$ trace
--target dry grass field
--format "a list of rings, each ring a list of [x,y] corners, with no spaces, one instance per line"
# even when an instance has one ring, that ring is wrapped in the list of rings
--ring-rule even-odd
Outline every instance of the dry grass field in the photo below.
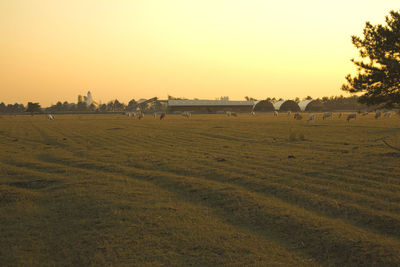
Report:
[[[400,265],[400,152],[392,150],[376,139],[387,136],[390,143],[400,147],[400,117],[374,119],[372,114],[361,116],[347,124],[344,117],[322,120],[320,113],[316,122],[296,121],[284,113],[275,118],[270,114],[240,115],[236,118],[219,115],[194,115],[189,119],[176,115],[169,115],[162,121],[149,116],[139,121],[120,115],[56,115],[54,121],[47,121],[44,116],[0,116],[0,262],[4,265],[80,265],[198,266],[333,265],[361,266],[370,265]]]

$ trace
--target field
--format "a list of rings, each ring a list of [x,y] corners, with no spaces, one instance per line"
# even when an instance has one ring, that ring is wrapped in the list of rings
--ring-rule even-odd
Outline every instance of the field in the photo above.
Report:
[[[294,120],[284,113],[275,118],[270,114],[240,115],[236,118],[219,115],[193,115],[190,120],[177,115],[168,115],[163,121],[147,116],[139,122],[121,115],[56,115],[56,121],[47,121],[44,116],[0,116],[0,262],[4,265],[77,265],[201,266],[286,265],[400,265],[400,154],[375,139],[387,136],[390,144],[400,147],[400,117],[374,119],[372,114],[359,117],[350,123],[338,118],[323,120],[319,118],[313,124]]]

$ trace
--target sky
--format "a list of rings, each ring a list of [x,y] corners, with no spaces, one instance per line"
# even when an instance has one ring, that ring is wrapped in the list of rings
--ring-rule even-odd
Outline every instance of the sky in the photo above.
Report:
[[[156,96],[164,100],[169,96],[205,99],[214,99],[221,96],[228,96],[233,100],[243,100],[246,95],[260,100],[271,97],[288,99],[308,96],[317,97],[347,94],[340,90],[346,74],[355,72],[355,68],[350,59],[358,56],[358,52],[351,43],[351,35],[361,35],[366,21],[376,24],[382,24],[389,10],[400,10],[399,0],[360,0],[342,1],[292,0],[280,1],[258,0],[37,0],[0,0],[0,102],[11,103],[39,102],[43,107],[60,101],[76,102],[78,94],[85,94],[90,90],[95,100],[104,103],[114,99],[127,103],[132,99],[150,98]]]

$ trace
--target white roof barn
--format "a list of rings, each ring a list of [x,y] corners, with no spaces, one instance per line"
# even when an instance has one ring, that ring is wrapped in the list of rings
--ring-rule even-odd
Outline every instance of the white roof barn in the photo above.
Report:
[[[240,101],[220,100],[168,100],[168,105],[171,106],[221,106],[246,106],[253,105],[256,103],[253,101]]]
[[[226,98],[222,98],[219,100],[168,100],[168,108],[170,112],[181,112],[188,111],[198,113],[217,113],[229,111],[244,112],[251,112],[256,102],[252,100],[250,101],[231,101]]]

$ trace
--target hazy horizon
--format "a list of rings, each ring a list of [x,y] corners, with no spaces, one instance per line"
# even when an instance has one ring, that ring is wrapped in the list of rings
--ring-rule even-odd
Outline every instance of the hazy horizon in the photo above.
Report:
[[[399,4],[394,1],[341,1],[326,3],[318,1],[288,1],[276,3],[258,0],[250,1],[207,1],[196,2],[179,0],[163,1],[159,0],[135,1],[56,1],[44,0],[39,3],[26,0],[0,1],[0,32],[2,39],[0,46],[0,102],[13,103],[39,102],[43,107],[61,101],[76,102],[78,94],[85,95],[90,89],[96,101],[107,102],[114,99],[126,103],[133,98],[137,100],[156,96],[165,100],[169,96],[205,99],[214,99],[221,96],[228,96],[233,100],[242,100],[246,96],[261,99],[272,97],[288,99],[310,95],[314,98],[345,94],[340,88],[347,73],[354,73],[356,69],[350,60],[359,54],[351,43],[351,35],[361,35],[366,21],[376,24],[383,23],[390,10],[397,10]]]

